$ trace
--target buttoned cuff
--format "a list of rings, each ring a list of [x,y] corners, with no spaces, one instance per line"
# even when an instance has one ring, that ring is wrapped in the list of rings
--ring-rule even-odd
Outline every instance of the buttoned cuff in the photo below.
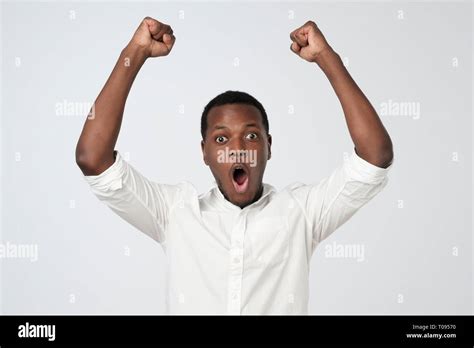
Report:
[[[115,162],[108,168],[104,171],[98,175],[93,175],[89,176],[85,175],[84,178],[89,185],[94,189],[101,191],[116,190],[122,188],[122,179],[125,172],[125,168],[126,164],[125,162],[117,150],[114,151],[115,157]]]
[[[356,152],[354,147],[350,156],[346,161],[346,170],[348,175],[355,180],[367,183],[378,183],[383,180],[387,175],[387,174],[393,166],[394,160],[392,162],[387,168],[382,168],[374,165],[361,158]]]

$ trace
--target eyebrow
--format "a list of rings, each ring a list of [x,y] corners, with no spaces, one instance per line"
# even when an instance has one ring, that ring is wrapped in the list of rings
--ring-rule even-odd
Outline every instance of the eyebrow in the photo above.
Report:
[[[245,125],[246,128],[253,127],[259,128],[257,127],[259,126],[255,123],[249,123]],[[228,127],[224,125],[217,125],[213,128],[216,129],[228,129]]]

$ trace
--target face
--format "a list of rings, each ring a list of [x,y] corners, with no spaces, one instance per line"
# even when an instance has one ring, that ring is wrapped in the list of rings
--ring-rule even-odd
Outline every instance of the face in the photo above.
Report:
[[[267,161],[271,155],[271,136],[266,134],[260,111],[252,105],[240,104],[227,104],[211,108],[207,117],[207,130],[205,138],[201,143],[204,161],[209,167],[221,192],[228,201],[242,208],[256,201],[261,195],[263,187],[262,181]]]

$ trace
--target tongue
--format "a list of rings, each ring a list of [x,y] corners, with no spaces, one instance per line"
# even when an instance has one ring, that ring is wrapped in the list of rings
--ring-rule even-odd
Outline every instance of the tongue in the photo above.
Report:
[[[238,170],[235,174],[235,181],[236,181],[238,185],[242,185],[245,181],[247,175],[246,174],[243,170]]]

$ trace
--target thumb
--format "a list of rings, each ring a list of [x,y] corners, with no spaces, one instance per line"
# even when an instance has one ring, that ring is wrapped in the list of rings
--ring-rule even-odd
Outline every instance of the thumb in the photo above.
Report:
[[[163,36],[163,43],[165,44],[169,51],[171,50],[174,44],[175,40],[175,36],[173,34],[165,33]]]
[[[292,42],[292,44],[290,46],[290,50],[293,51],[293,52],[298,54],[300,52],[301,48],[296,42]]]

